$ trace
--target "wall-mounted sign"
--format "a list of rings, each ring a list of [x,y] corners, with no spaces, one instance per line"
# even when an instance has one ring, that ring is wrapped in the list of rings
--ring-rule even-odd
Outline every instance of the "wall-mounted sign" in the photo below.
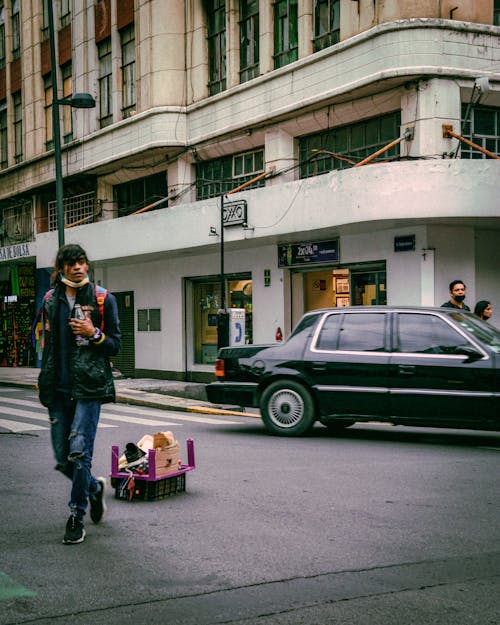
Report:
[[[394,252],[414,251],[416,244],[416,237],[413,233],[412,235],[398,236],[394,237]]]
[[[0,261],[5,261],[14,259],[18,258],[27,257],[34,255],[31,249],[30,243],[27,242],[16,245],[5,247],[0,247]]]
[[[265,269],[264,272],[264,285],[265,287],[269,287],[271,284],[271,270],[269,269]]]
[[[243,224],[247,224],[247,203],[245,199],[240,201],[230,202],[224,202],[223,217],[223,222],[224,226],[229,226]]]
[[[280,245],[278,247],[278,266],[281,267],[311,264],[339,262],[339,240],[314,242]]]

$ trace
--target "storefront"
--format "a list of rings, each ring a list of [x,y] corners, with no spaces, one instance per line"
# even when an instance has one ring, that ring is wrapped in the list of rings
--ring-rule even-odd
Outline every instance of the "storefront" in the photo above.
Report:
[[[35,367],[37,337],[33,333],[32,326],[35,316],[35,264],[7,264],[0,266],[0,366],[9,367],[23,366],[30,367]]]
[[[279,267],[289,267],[291,275],[292,327],[306,311],[330,307],[342,307],[354,305],[366,305],[387,304],[387,274],[385,261],[343,264],[339,262],[339,240],[312,242],[282,245],[278,248]]]
[[[214,364],[217,352],[217,324],[218,312],[222,305],[221,290],[221,285],[219,277],[190,279],[192,288],[193,302],[194,364]],[[248,344],[253,342],[252,319],[252,279],[250,273],[233,274],[225,276],[225,303],[228,308],[240,309],[245,311],[244,327],[245,331],[244,342]]]

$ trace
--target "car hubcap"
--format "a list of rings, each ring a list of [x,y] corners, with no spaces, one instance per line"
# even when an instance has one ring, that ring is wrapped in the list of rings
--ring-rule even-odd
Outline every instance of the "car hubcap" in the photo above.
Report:
[[[303,417],[304,413],[304,403],[302,397],[297,392],[287,389],[283,389],[273,394],[269,402],[269,415],[272,421],[281,428],[293,427],[299,423]]]

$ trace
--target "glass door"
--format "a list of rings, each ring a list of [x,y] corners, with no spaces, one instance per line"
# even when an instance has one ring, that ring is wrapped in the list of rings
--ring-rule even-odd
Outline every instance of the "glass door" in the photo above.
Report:
[[[387,302],[386,289],[386,270],[370,271],[363,272],[351,271],[351,291],[352,305],[362,305],[367,306],[380,304],[384,306]]]

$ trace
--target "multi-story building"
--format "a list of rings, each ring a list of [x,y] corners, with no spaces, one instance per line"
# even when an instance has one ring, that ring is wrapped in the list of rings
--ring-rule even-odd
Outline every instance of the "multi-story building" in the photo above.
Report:
[[[52,88],[47,0],[0,0],[0,278],[4,300],[0,364],[33,364],[22,328],[45,292],[58,243],[52,103],[76,93],[91,93],[98,104],[93,110],[60,106],[66,242],[81,242],[94,264],[94,276],[118,296],[125,348],[114,364],[126,374],[201,379],[211,375],[217,342],[217,312],[221,305],[245,310],[245,341],[273,342],[279,327],[285,337],[304,311],[325,306],[388,304],[439,305],[448,299],[448,283],[457,277],[467,283],[469,306],[478,298],[493,301],[494,316],[500,314],[500,191],[500,2],[496,0],[103,0],[58,0],[54,1],[57,89]],[[12,334],[9,318],[18,326]]]

